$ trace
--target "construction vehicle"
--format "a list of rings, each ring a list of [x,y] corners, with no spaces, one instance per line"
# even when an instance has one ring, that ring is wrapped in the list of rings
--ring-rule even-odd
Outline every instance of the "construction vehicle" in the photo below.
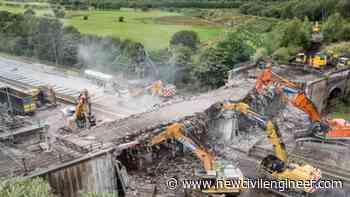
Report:
[[[319,49],[323,40],[323,35],[321,31],[321,28],[318,22],[316,22],[314,26],[312,28],[312,35],[311,40],[312,44],[314,47],[314,49]],[[318,46],[315,46],[316,45]]]
[[[341,68],[341,67],[350,66],[350,58],[343,56],[342,56],[338,58],[337,66]]]
[[[76,106],[74,107],[67,107],[62,110],[66,127],[67,130],[73,131],[77,129],[80,129],[89,128],[96,125],[96,120],[94,116],[93,114],[92,116],[91,103],[90,98],[87,90],[82,90],[78,98],[78,102]]]
[[[298,53],[295,57],[290,60],[290,63],[299,66],[307,66],[316,69],[323,69],[328,66],[336,66],[338,59],[337,55],[332,52],[321,52],[320,49],[322,44],[323,38],[322,31],[321,33],[321,28],[318,22],[316,22],[312,29],[311,43],[311,47],[306,52]]]
[[[323,69],[328,66],[334,66],[336,65],[337,57],[334,55],[327,53],[323,52],[319,52],[315,53],[307,52],[309,53],[298,53],[294,61],[294,63],[292,59],[292,64],[300,65],[304,65],[309,66],[312,68],[319,69]]]
[[[157,96],[165,98],[168,98],[172,97],[176,95],[176,86],[171,84],[169,84],[165,86],[163,86],[163,84],[161,80],[157,80],[159,81],[156,81],[151,85],[144,88],[140,88],[131,90],[129,91],[131,96],[135,97],[140,96],[147,94],[149,94],[153,96]]]
[[[32,96],[23,91],[9,87],[5,86],[0,88],[0,104],[5,105],[8,110],[9,113],[13,115],[31,115],[35,113],[37,109],[34,100]]]
[[[41,107],[45,105],[55,106],[57,105],[56,98],[56,94],[52,87],[50,86],[39,86],[28,91],[29,94],[32,95],[33,98],[37,106],[37,107]]]
[[[310,129],[296,135],[297,138],[303,138],[310,141],[321,142],[333,143],[335,141],[342,141],[350,139],[350,123],[343,119],[323,120],[321,116],[313,102],[307,96],[304,90],[298,85],[289,81],[286,79],[271,71],[271,68],[267,66],[264,70],[262,76],[257,77],[256,85],[256,89],[259,94],[264,89],[271,89],[278,93],[284,93],[287,97],[288,101],[290,101],[292,105],[306,113],[309,117],[310,122],[311,124]],[[298,140],[302,142],[302,139]]]
[[[241,193],[244,189],[243,190],[243,185],[223,185],[222,187],[217,187],[217,181],[234,180],[243,180],[243,174],[240,169],[236,168],[232,165],[226,166],[222,169],[215,169],[215,164],[213,156],[202,146],[198,143],[196,143],[190,138],[184,135],[183,133],[186,128],[183,124],[178,123],[174,123],[169,126],[163,131],[159,134],[151,139],[149,143],[149,146],[157,145],[161,143],[170,139],[176,140],[178,142],[195,154],[202,162],[205,170],[205,174],[198,175],[202,179],[208,180],[212,180],[212,187],[208,188],[201,188],[201,192],[205,193],[216,194],[228,194],[232,195]],[[243,181],[239,183],[243,184]]]
[[[282,140],[282,136],[277,127],[271,120],[267,120],[265,117],[254,111],[246,103],[240,102],[236,103],[232,102],[223,103],[222,109],[225,110],[235,111],[245,116],[256,123],[265,130],[270,143],[273,145],[274,151],[274,155],[269,155],[262,159],[259,168],[262,175],[267,178],[272,180],[283,181],[287,180],[292,181],[309,181],[315,183],[321,179],[321,173],[320,169],[314,167],[307,164],[305,165],[299,165],[294,163],[290,163],[287,158],[286,147]],[[315,189],[314,185],[310,186],[303,185],[305,187],[297,188],[289,188],[288,192],[293,193],[304,194],[313,193]]]

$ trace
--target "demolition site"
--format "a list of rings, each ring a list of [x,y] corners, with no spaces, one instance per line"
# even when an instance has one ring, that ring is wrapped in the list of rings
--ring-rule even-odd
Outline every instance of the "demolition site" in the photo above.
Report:
[[[28,179],[40,177],[48,181],[55,195],[65,197],[77,197],[83,192],[111,193],[115,196],[257,196],[285,196],[289,197],[314,196],[348,196],[350,185],[350,156],[349,151],[350,123],[342,119],[327,119],[326,114],[330,108],[349,95],[350,75],[350,68],[334,68],[321,71],[300,66],[274,63],[267,60],[251,64],[243,64],[231,71],[225,85],[218,89],[194,95],[184,95],[171,84],[165,84],[160,81],[123,81],[115,76],[93,70],[78,72],[66,69],[1,57],[0,62],[0,177],[5,178],[21,177]],[[187,189],[180,186],[175,188],[170,184],[169,179],[180,183],[184,180],[231,180],[233,179],[258,179],[274,181],[305,181],[336,180],[342,183],[342,188],[318,188],[314,185],[297,188],[289,188],[282,191],[277,188],[244,188],[239,185],[235,187],[200,187],[193,189]]]

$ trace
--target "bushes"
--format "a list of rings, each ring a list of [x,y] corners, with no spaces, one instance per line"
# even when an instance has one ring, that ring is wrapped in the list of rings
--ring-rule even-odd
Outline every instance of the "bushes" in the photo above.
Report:
[[[327,21],[323,24],[322,28],[322,32],[324,36],[325,41],[328,42],[346,41],[350,40],[350,34],[349,36],[350,30],[350,23],[346,23],[346,22],[339,13],[336,13],[329,17]]]
[[[342,42],[338,43],[332,44],[326,47],[325,46],[325,51],[330,52],[334,52],[336,54],[343,54],[347,56],[350,56],[350,42]]]
[[[339,0],[338,4],[336,6],[337,11],[344,17],[350,17],[350,1],[348,0]]]
[[[272,54],[273,59],[274,59],[281,62],[288,62],[291,57],[295,56],[295,53],[296,55],[299,50],[300,52],[300,48],[294,47],[281,47]]]
[[[60,18],[64,18],[65,17],[65,13],[64,9],[59,7],[60,8],[57,8],[53,9],[53,10],[55,17]]]
[[[30,179],[24,180],[16,179],[8,180],[0,182],[0,196],[3,197],[19,197],[23,196],[48,197],[54,197],[54,196],[51,191],[49,184],[42,179],[41,178],[37,178],[35,179]]]
[[[122,42],[120,39],[116,38],[82,35],[76,28],[68,26],[66,28],[58,19],[46,18],[39,18],[29,14],[25,15],[19,14],[15,14],[5,11],[0,11],[0,28],[0,43],[0,51],[10,53],[16,55],[22,55],[69,66],[82,65],[109,65],[113,63],[117,55],[129,49],[128,46],[132,45],[135,42],[129,41]],[[84,51],[89,53],[83,53]]]

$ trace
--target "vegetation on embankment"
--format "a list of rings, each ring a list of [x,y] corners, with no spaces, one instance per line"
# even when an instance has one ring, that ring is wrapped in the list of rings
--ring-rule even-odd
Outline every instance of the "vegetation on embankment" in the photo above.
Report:
[[[22,178],[11,178],[13,179],[0,180],[0,196],[3,197],[56,197],[57,195],[53,193],[52,189],[47,181],[41,178],[26,179]],[[116,194],[108,193],[86,192],[81,192],[80,197],[111,197],[116,196]]]
[[[341,102],[335,106],[331,109],[330,108],[330,112],[327,116],[328,119],[334,119],[336,118],[348,120],[350,121],[350,103],[348,102]]]

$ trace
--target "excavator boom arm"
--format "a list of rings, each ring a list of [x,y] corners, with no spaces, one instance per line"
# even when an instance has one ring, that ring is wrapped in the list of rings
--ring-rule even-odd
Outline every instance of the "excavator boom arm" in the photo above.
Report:
[[[178,123],[173,123],[175,124],[170,125],[165,131],[156,136],[152,138],[150,142],[150,146],[156,145],[159,144],[164,141],[169,139],[173,139],[181,143],[182,144],[194,153],[203,163],[203,165],[206,171],[210,171],[213,170],[213,159],[212,157],[205,149],[198,145],[191,139],[185,136],[181,131],[182,125]]]
[[[281,135],[279,132],[277,127],[275,127],[271,120],[267,121],[266,121],[264,117],[258,113],[250,109],[249,105],[248,105],[244,103],[226,103],[222,106],[224,110],[232,110],[237,111],[243,114],[248,117],[248,118],[257,122],[260,127],[266,130],[266,133],[268,138],[270,142],[274,147],[274,150],[276,155],[281,161],[286,162],[287,162],[286,151],[286,149],[285,145],[281,139]]]
[[[84,101],[80,100],[77,106],[76,107],[75,114],[74,114],[77,118],[81,116],[81,114],[84,110]]]
[[[294,106],[308,114],[311,121],[312,122],[321,121],[321,117],[316,107],[312,101],[307,97],[304,91],[299,90],[298,86],[295,84],[273,72],[272,72],[270,68],[265,68],[263,71],[262,75],[257,79],[256,83],[256,87],[260,88],[262,83],[266,84],[271,81],[279,83],[278,84],[276,88],[288,94],[292,93],[297,95],[291,100],[291,102]],[[272,78],[275,76],[276,80]],[[268,73],[270,74],[265,74]]]
[[[311,121],[312,122],[321,121],[321,117],[316,107],[312,101],[308,98],[307,97],[304,92],[299,92],[294,98],[292,101],[292,104],[299,109],[300,109],[306,113],[309,117]]]
[[[287,161],[286,153],[286,149],[285,145],[281,140],[281,136],[279,132],[275,126],[273,125],[272,121],[268,121],[266,128],[267,136],[271,144],[273,145],[276,156],[282,161],[286,163]]]
[[[263,84],[271,85],[273,81],[276,90],[281,91],[289,95],[291,94],[294,95],[293,98],[289,99],[291,101],[292,105],[301,110],[308,115],[310,120],[312,123],[319,122],[328,126],[330,129],[325,129],[326,133],[324,134],[328,137],[333,138],[346,138],[350,137],[350,123],[340,123],[345,121],[343,120],[323,120],[317,108],[311,100],[306,95],[305,91],[300,90],[297,85],[282,77],[277,74],[272,72],[270,68],[265,68],[261,76],[259,76],[256,82],[256,87],[258,92],[264,87]],[[277,78],[277,81],[272,78],[273,76]]]

